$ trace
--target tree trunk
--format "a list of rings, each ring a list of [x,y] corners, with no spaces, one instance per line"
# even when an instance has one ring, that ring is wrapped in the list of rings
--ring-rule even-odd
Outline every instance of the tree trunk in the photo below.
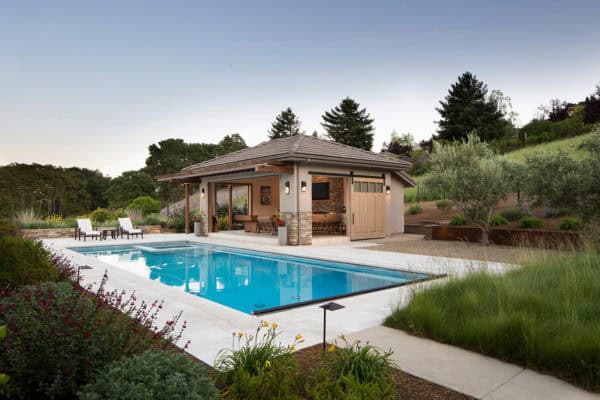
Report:
[[[488,229],[484,228],[482,228],[481,243],[484,247],[485,246],[489,245],[489,233]]]

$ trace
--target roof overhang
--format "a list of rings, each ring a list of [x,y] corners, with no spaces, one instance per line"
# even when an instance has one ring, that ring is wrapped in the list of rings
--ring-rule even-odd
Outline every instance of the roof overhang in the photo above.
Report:
[[[407,187],[416,187],[417,185],[415,181],[403,171],[402,171],[396,170],[398,171],[394,171],[394,176],[395,176]]]
[[[272,156],[267,159],[259,158],[235,162],[189,168],[184,169],[177,173],[161,175],[154,178],[161,182],[184,183],[199,183],[203,177],[245,171],[267,172],[280,173],[292,173],[293,171],[290,167],[290,163],[296,162],[307,163],[322,164],[334,166],[371,169],[389,172],[396,172],[398,177],[406,184],[412,186],[417,185],[408,176],[401,172],[410,167],[411,163],[400,160],[384,160],[380,161],[364,160],[359,160],[352,158],[332,157],[293,153],[294,154],[285,153],[280,155]]]

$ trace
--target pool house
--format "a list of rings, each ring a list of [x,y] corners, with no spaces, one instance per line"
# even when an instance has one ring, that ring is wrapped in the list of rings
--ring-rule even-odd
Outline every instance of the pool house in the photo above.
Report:
[[[310,245],[316,235],[344,237],[349,240],[380,238],[404,231],[404,188],[414,186],[414,181],[405,173],[411,164],[400,159],[305,135],[298,135],[275,140],[186,167],[177,173],[158,177],[158,180],[184,185],[186,228],[190,225],[191,209],[198,210],[204,215],[203,222],[207,232],[238,229],[253,235],[275,231],[274,216],[278,213],[288,226],[288,245]],[[197,192],[194,205],[190,204],[190,191]]]

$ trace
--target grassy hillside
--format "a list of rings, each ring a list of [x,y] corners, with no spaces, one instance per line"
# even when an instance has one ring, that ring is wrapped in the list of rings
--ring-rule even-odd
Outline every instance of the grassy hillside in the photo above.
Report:
[[[553,153],[562,150],[570,154],[573,158],[580,159],[584,153],[578,149],[579,144],[592,135],[590,133],[578,136],[554,141],[531,146],[510,152],[506,154],[509,159],[516,162],[524,162],[526,155],[530,155],[538,152]]]
[[[506,156],[511,160],[515,162],[523,163],[527,155],[531,155],[535,153],[554,153],[561,150],[566,152],[576,159],[580,159],[584,156],[584,152],[578,149],[579,145],[585,140],[590,137],[591,133],[583,135],[530,146],[507,153]],[[412,178],[417,182],[418,188],[405,188],[405,203],[411,203],[417,201],[417,194],[420,201],[428,201],[437,200],[442,197],[440,193],[431,192],[423,185],[426,175]]]

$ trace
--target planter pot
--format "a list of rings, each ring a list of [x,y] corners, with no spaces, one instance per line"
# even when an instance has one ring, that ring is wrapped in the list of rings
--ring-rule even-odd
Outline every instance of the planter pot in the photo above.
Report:
[[[204,224],[201,222],[194,222],[194,234],[199,237],[202,236],[207,236],[207,235],[204,228]]]
[[[278,227],[278,241],[281,246],[287,245],[287,226],[282,226],[284,227]]]

